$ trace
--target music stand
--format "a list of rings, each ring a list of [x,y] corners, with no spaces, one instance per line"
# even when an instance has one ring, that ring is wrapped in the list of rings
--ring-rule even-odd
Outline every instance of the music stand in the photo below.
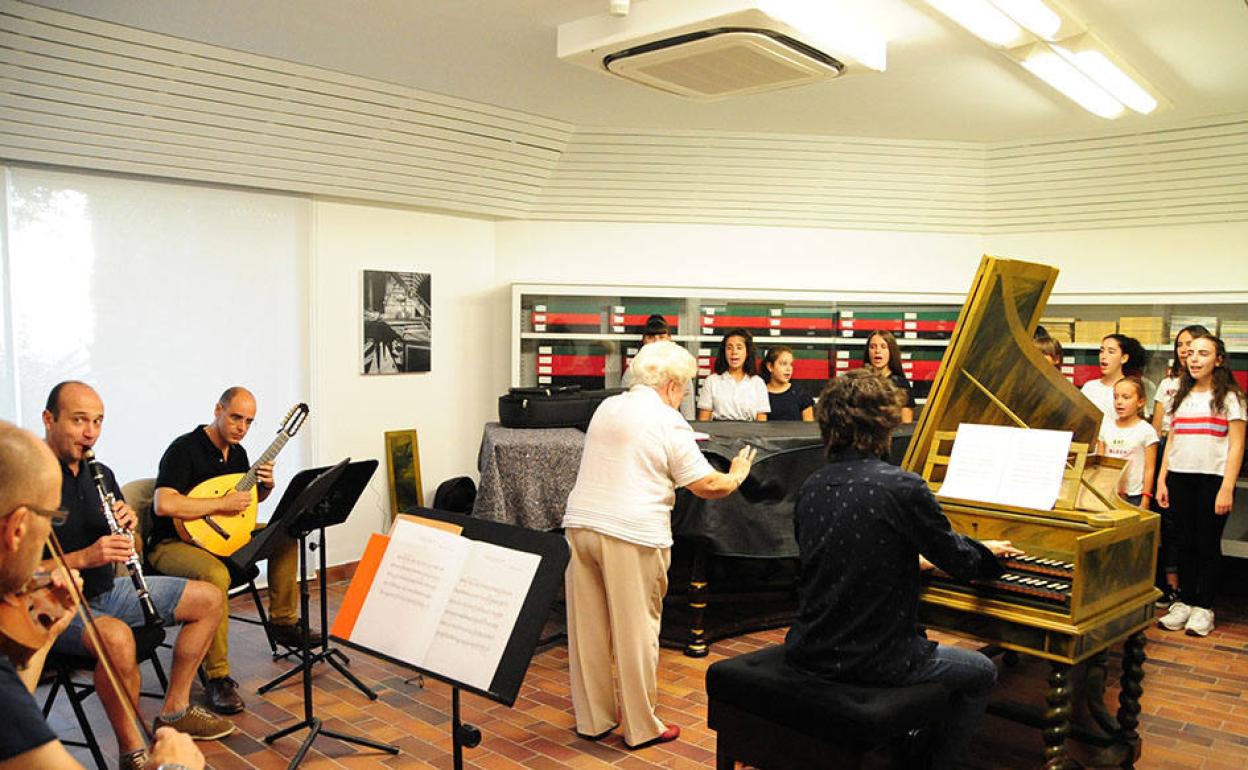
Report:
[[[380,652],[345,638],[335,637],[337,641],[373,656],[415,671],[450,685],[452,713],[450,726],[453,770],[463,770],[463,749],[479,746],[482,736],[480,728],[462,722],[460,708],[460,691],[467,691],[510,707],[514,705],[555,597],[561,590],[564,572],[570,558],[569,546],[560,534],[537,531],[448,512],[422,508],[407,508],[406,513],[455,525],[463,537],[538,555],[540,561],[490,685],[484,689],[462,682],[448,675]]]
[[[324,728],[322,721],[314,715],[312,691],[312,665],[319,660],[326,660],[374,699],[376,695],[332,658],[326,633],[321,652],[313,655],[309,643],[310,593],[307,584],[307,536],[314,531],[319,531],[320,550],[322,618],[326,618],[324,573],[325,565],[324,544],[325,528],[345,521],[378,464],[375,459],[352,464],[348,457],[331,468],[325,469],[301,491],[288,512],[289,522],[285,524],[286,531],[298,538],[300,549],[301,636],[300,664],[263,688],[262,692],[298,672],[303,673],[304,720],[264,737],[264,743],[269,744],[298,730],[308,728],[309,732],[288,766],[288,770],[295,770],[319,734],[398,755],[399,749],[394,746]],[[357,469],[354,473],[346,473],[353,464]]]
[[[319,529],[318,542],[308,544],[308,550],[319,551],[319,567],[322,578],[319,583],[320,615],[322,638],[320,651],[311,656],[310,663],[302,659],[298,664],[259,688],[258,693],[262,695],[301,672],[304,668],[323,661],[331,665],[371,700],[377,700],[377,694],[346,668],[350,661],[342,651],[330,646],[328,631],[328,608],[326,570],[325,527],[340,523],[347,518],[378,467],[378,461],[373,459],[351,463],[348,458],[332,468],[328,467],[308,469],[297,474],[292,480],[279,506],[279,512],[293,496],[288,513],[283,513],[281,527],[290,534],[302,538],[295,530],[303,530],[306,534]],[[324,496],[309,507],[305,499],[308,489],[321,475],[339,467],[344,466],[340,476],[335,476]],[[306,584],[306,579],[301,571],[301,594]],[[303,619],[308,617],[308,609],[305,605],[301,611]],[[296,523],[295,514],[303,517]]]

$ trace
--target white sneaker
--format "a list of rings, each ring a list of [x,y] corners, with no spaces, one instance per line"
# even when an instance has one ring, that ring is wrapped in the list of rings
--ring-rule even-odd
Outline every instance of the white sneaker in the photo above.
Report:
[[[1193,608],[1179,600],[1171,604],[1167,613],[1159,619],[1159,624],[1168,630],[1175,631],[1184,629],[1193,613]]]
[[[1208,635],[1214,628],[1214,614],[1212,610],[1197,607],[1193,607],[1191,611],[1190,616],[1185,626],[1186,633],[1190,635],[1203,637]]]

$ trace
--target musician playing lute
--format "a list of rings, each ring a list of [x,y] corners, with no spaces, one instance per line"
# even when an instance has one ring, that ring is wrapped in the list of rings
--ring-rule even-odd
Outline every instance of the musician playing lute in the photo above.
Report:
[[[245,515],[255,503],[266,499],[274,488],[273,462],[261,462],[252,467],[242,443],[257,415],[256,399],[246,388],[235,386],[223,392],[214,408],[214,420],[174,439],[160,460],[153,508],[155,516],[148,561],[162,573],[206,581],[218,587],[223,594],[230,588],[230,573],[220,558],[200,546],[180,540],[174,524],[224,514],[223,524],[230,515]],[[270,632],[276,642],[292,647],[301,646],[298,622],[298,553],[296,540],[285,536],[268,558]],[[234,680],[229,676],[228,643],[228,617],[222,617],[207,651],[203,666],[209,679],[206,691],[209,707],[221,714],[237,713],[245,707]],[[212,478],[240,473],[245,491],[232,488],[222,496],[199,498],[191,495],[193,490]],[[312,633],[311,645],[320,644],[320,635]]]

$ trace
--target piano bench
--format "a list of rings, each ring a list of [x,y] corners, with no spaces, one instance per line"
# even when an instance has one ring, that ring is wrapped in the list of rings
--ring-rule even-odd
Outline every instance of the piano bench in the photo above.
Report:
[[[860,768],[865,754],[883,748],[915,751],[909,739],[912,732],[925,728],[941,714],[951,695],[945,687],[932,683],[904,687],[878,688],[822,681],[797,672],[786,664],[783,645],[777,645],[712,664],[707,671],[708,726],[716,732],[716,770],[733,770],[736,761],[768,770],[800,770]],[[912,755],[896,761],[896,767],[914,767]]]

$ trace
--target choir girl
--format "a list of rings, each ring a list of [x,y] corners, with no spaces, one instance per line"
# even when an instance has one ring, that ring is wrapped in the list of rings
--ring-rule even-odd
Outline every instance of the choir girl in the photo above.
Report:
[[[717,353],[713,374],[705,378],[697,396],[698,420],[766,421],[771,408],[766,385],[757,374],[757,364],[752,334],[743,328],[733,328],[724,335]]]

